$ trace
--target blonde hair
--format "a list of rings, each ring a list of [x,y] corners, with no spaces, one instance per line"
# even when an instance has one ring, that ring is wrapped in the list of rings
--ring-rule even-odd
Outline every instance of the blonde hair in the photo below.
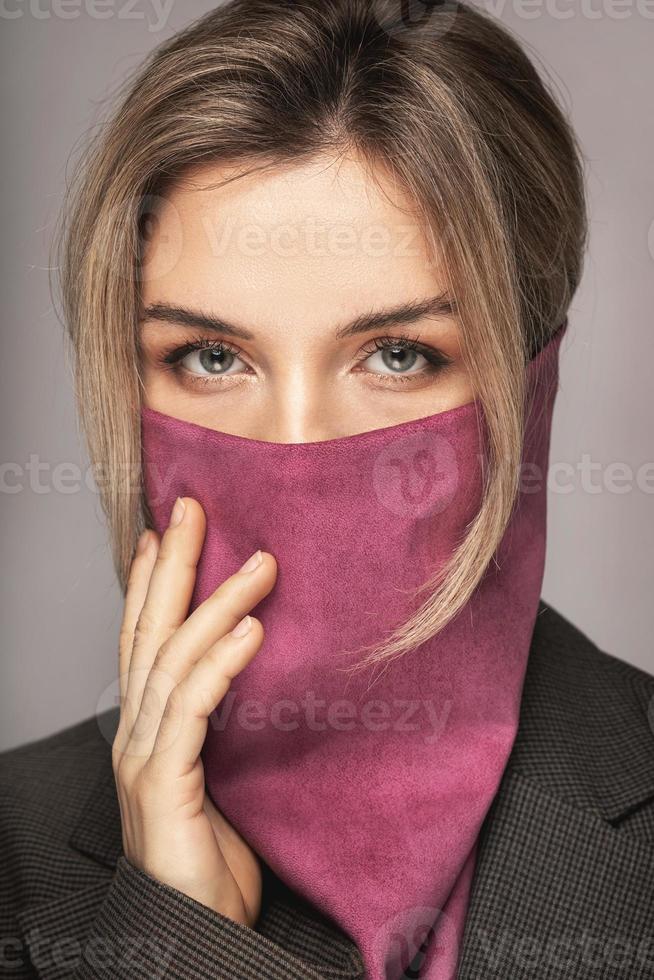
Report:
[[[116,571],[124,591],[137,537],[151,521],[140,478],[140,383],[138,359],[139,266],[145,218],[168,184],[196,164],[229,160],[244,174],[328,153],[355,152],[371,169],[385,167],[414,200],[429,243],[439,244],[459,319],[463,355],[486,420],[489,449],[482,506],[445,567],[419,589],[430,594],[418,611],[370,654],[365,663],[388,661],[438,633],[468,601],[494,554],[510,518],[518,490],[525,397],[525,365],[563,321],[580,278],[587,233],[583,159],[568,121],[518,42],[495,20],[466,4],[439,3],[413,23],[393,0],[230,0],[158,47],[125,85],[115,109],[85,149],[64,202],[56,242],[63,315],[70,340],[79,416],[109,527]],[[128,473],[130,493],[117,475]]]

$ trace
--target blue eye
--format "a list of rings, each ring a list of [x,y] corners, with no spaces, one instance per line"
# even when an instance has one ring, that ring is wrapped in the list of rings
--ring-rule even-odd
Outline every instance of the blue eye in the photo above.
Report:
[[[245,366],[235,353],[227,349],[202,348],[191,352],[179,361],[192,373],[201,375],[205,374],[222,376],[241,371]]]
[[[365,361],[375,373],[385,373],[385,369],[394,374],[408,374],[421,359],[423,363],[418,363],[419,370],[423,369],[425,365],[429,363],[425,357],[414,349],[393,346],[378,350]]]
[[[163,359],[164,363],[176,365],[181,364],[191,373],[197,376],[206,378],[224,376],[240,373],[247,366],[239,357],[239,352],[222,341],[215,341],[205,338],[198,338],[167,353]]]
[[[362,349],[364,356],[357,359],[358,368],[366,373],[399,381],[437,373],[452,363],[452,359],[436,348],[419,343],[417,339],[402,337],[381,337],[375,339]],[[175,366],[180,365],[197,380],[219,379],[247,373],[248,365],[239,357],[240,351],[225,342],[203,337],[197,337],[163,355],[161,359],[165,364]]]
[[[370,355],[359,363],[371,365],[371,373],[393,376],[408,376],[437,371],[451,363],[451,359],[435,348],[430,348],[412,339],[402,338],[383,337],[372,340],[372,353],[369,346],[363,350]]]

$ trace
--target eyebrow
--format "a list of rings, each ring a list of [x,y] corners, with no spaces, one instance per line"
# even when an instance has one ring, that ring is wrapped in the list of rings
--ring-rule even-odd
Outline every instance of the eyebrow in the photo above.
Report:
[[[341,339],[393,325],[413,323],[428,316],[442,317],[454,315],[456,311],[456,304],[448,294],[444,292],[434,296],[419,300],[409,301],[398,306],[360,315],[350,322],[336,330],[335,337]],[[246,340],[256,339],[252,332],[206,312],[159,302],[147,306],[141,314],[140,321],[156,321],[203,329]]]

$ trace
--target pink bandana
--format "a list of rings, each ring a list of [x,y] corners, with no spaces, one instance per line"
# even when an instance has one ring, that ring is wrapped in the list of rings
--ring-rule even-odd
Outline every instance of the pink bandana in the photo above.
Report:
[[[558,382],[558,351],[568,320],[528,365],[530,407],[523,457],[522,492],[495,558],[469,602],[441,633],[382,669],[346,674],[347,652],[381,639],[417,607],[406,592],[429,578],[453,549],[480,507],[485,430],[477,401],[428,417],[354,435],[310,443],[275,443],[229,435],[142,407],[143,464],[146,495],[158,533],[164,532],[176,496],[193,496],[206,511],[207,529],[190,612],[259,547],[275,555],[279,574],[273,590],[253,611],[265,627],[264,645],[211,716],[202,752],[208,793],[218,808],[281,879],[336,923],[360,947],[369,980],[397,980],[418,953],[425,980],[448,980],[455,975],[474,865],[476,838],[499,784],[516,735],[523,682],[543,577],[546,537],[546,483],[551,419]]]

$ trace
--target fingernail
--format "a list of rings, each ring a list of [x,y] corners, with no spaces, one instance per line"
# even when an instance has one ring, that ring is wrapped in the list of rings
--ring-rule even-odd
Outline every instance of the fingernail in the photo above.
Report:
[[[245,563],[239,570],[239,572],[244,573],[252,571],[262,563],[262,554],[261,550],[257,550]]]
[[[177,526],[181,521],[185,512],[185,503],[179,496],[176,500],[170,516],[170,526]]]
[[[239,637],[246,635],[250,631],[251,625],[251,615],[247,615],[239,621],[232,631],[232,635]]]

